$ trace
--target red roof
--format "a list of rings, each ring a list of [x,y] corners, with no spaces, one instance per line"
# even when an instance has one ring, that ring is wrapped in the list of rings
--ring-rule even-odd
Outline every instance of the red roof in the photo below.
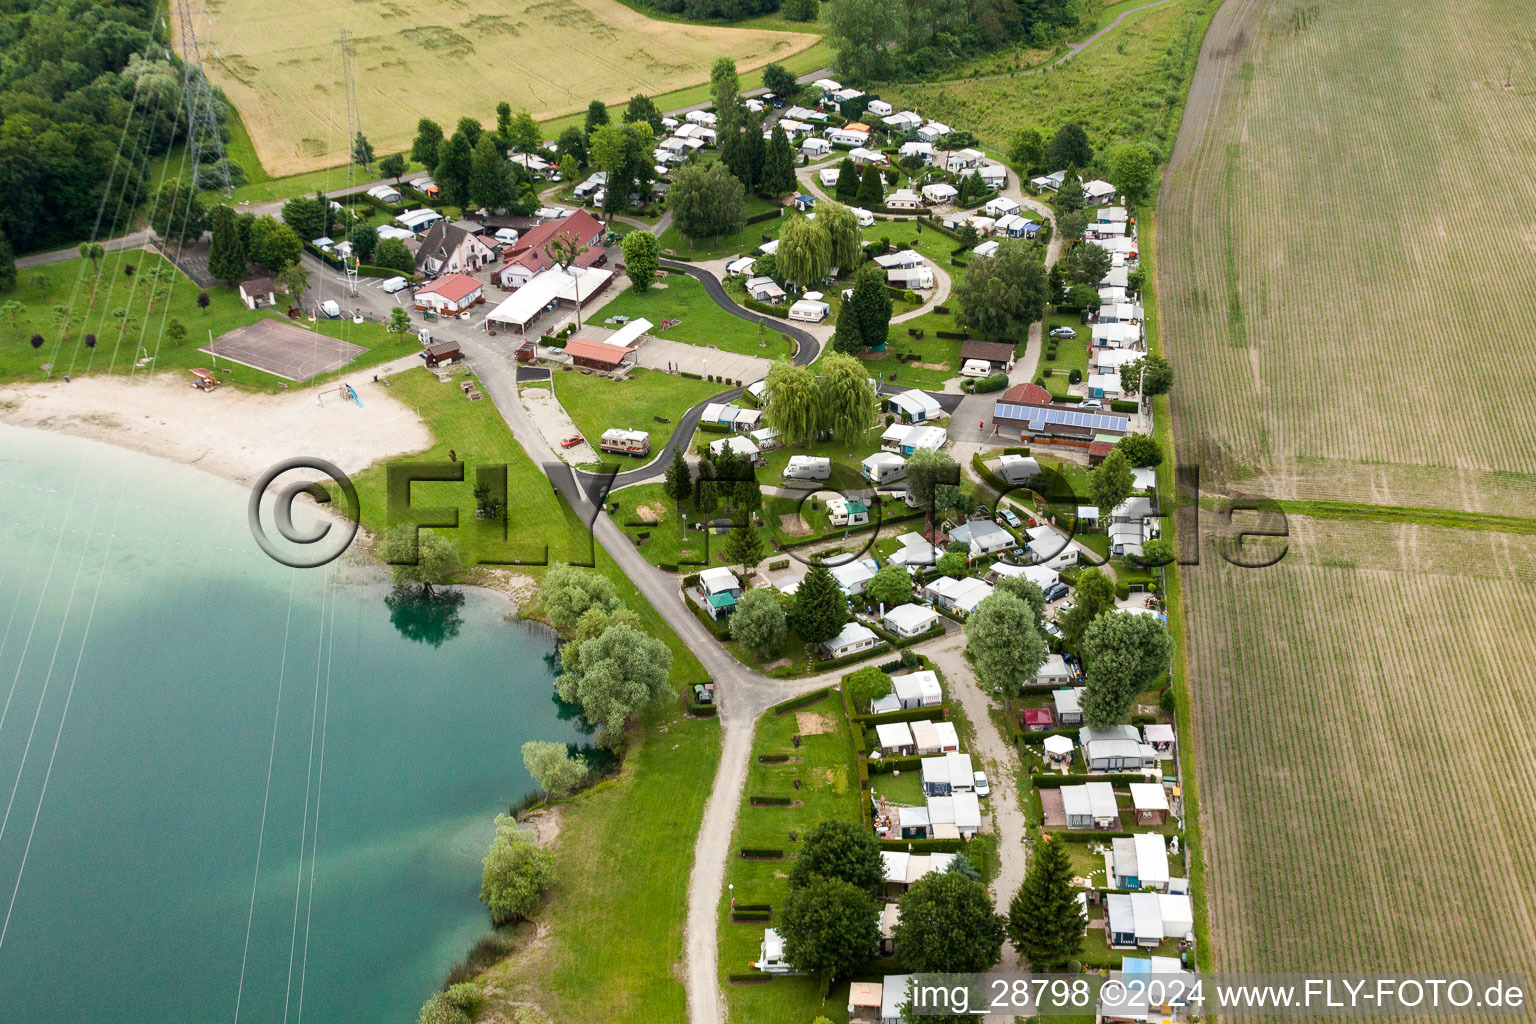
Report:
[[[1112,452],[1115,448],[1115,444],[1107,441],[1092,441],[1087,449],[1090,456],[1106,456]]]
[[[1043,406],[1050,405],[1052,401],[1052,395],[1045,387],[1032,383],[1023,383],[1008,388],[999,399],[1004,402],[1029,406]]]
[[[582,338],[574,338],[566,344],[564,351],[574,359],[584,359],[609,365],[616,365],[626,356],[633,352],[632,348],[604,343]]]
[[[1024,724],[1037,725],[1048,725],[1054,722],[1052,712],[1045,708],[1026,708],[1023,713]]]
[[[590,245],[592,239],[601,235],[603,228],[600,222],[585,210],[579,210],[570,216],[538,225],[522,235],[505,262],[523,266],[535,273],[553,264],[545,249],[546,243],[558,236],[573,235],[583,244]],[[577,258],[575,265],[579,267],[588,266],[603,254],[600,248],[592,247]]]
[[[419,290],[417,294],[428,292],[441,296],[451,302],[459,302],[483,288],[482,283],[467,275],[455,273],[442,277]]]

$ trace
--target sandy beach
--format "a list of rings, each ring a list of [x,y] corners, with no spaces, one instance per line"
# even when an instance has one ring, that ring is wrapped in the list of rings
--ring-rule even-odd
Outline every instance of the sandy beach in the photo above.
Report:
[[[96,440],[197,467],[242,484],[252,483],[273,464],[296,455],[313,455],[330,461],[352,474],[384,458],[424,450],[432,438],[413,410],[394,398],[389,388],[370,379],[420,363],[413,358],[373,369],[351,382],[357,390],[362,408],[323,387],[273,394],[244,393],[227,387],[206,394],[188,385],[188,375],[167,373],[135,378],[104,376],[0,388],[0,421],[23,427],[52,430]]]

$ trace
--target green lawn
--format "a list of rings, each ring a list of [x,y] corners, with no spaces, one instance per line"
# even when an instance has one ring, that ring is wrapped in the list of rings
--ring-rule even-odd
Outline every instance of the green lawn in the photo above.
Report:
[[[725,390],[724,385],[645,369],[635,369],[631,379],[619,381],[597,374],[585,374],[575,370],[555,373],[553,377],[555,395],[595,450],[603,431],[615,427],[647,431],[651,441],[651,457],[637,458],[599,453],[603,462],[624,469],[636,468],[660,454],[682,416],[695,405]],[[657,422],[658,416],[668,422]]]
[[[629,748],[620,777],[581,794],[563,807],[555,878],[548,903],[538,917],[545,934],[538,943],[492,968],[481,980],[489,991],[488,1004],[507,1013],[517,1001],[536,1001],[552,1020],[614,1024],[645,1024],[686,1019],[686,997],[681,981],[682,931],[694,845],[718,761],[718,725],[714,719],[689,719],[668,707],[649,716],[644,734]]]
[[[699,281],[685,274],[673,273],[661,279],[643,294],[627,290],[601,308],[604,317],[623,316],[649,319],[657,328],[650,333],[667,340],[717,348],[724,351],[772,359],[793,357],[795,346],[788,336],[770,329],[756,327],[718,306]],[[665,319],[679,320],[678,324],[663,331],[658,328]],[[603,324],[614,328],[618,324]]]
[[[818,703],[784,715],[767,714],[758,722],[744,795],[789,796],[803,803],[797,807],[754,807],[744,798],[732,845],[733,851],[744,847],[794,850],[791,832],[801,837],[817,822],[835,818],[860,820],[858,781],[852,763],[853,747],[840,696],[834,693]],[[778,978],[768,984],[735,986],[725,980],[729,974],[750,973],[747,963],[757,959],[764,923],[732,924],[729,919],[729,899],[723,893],[719,915],[720,971],[731,1019],[759,1024],[804,1024],[823,1014],[835,1021],[846,1021],[846,982],[837,985],[823,1002],[820,982],[810,977]],[[787,897],[787,873],[793,860],[748,861],[732,856],[725,875],[738,903],[768,903],[779,912]],[[801,761],[775,765],[760,764],[757,759],[761,754],[790,754]],[[792,742],[797,733],[801,738],[798,748]]]
[[[893,803],[920,806],[925,804],[920,772],[913,771],[898,773],[871,774],[871,787],[875,794],[883,797]]]
[[[659,237],[664,250],[670,250],[680,258],[703,261],[754,253],[766,238],[776,238],[788,216],[781,218],[746,224],[738,232],[715,239],[688,240],[675,226],[669,226]],[[745,213],[748,218],[770,211],[780,204],[755,196],[748,196]]]
[[[678,565],[683,572],[696,572],[708,565],[725,565],[725,535],[710,534],[707,538],[704,531],[688,529],[685,537],[680,516],[672,501],[663,495],[661,483],[648,483],[620,489],[612,493],[609,499],[619,505],[612,517],[638,545],[645,558],[653,565]],[[657,515],[655,523],[644,523],[636,510],[643,506]],[[688,503],[681,509],[691,522],[699,522],[700,514]],[[766,526],[760,531],[766,550],[771,550],[772,530]],[[724,518],[729,515],[721,506],[709,518]]]
[[[766,485],[782,485],[782,473],[793,455],[804,455],[829,458],[832,462],[832,476],[828,480],[818,482],[818,486],[831,490],[868,488],[871,484],[860,475],[860,465],[864,458],[880,450],[880,438],[885,428],[885,414],[881,413],[879,424],[861,438],[849,443],[833,441],[820,441],[778,448],[765,454],[765,465],[758,470],[758,478]]]
[[[1071,370],[1076,369],[1086,378],[1088,371],[1088,350],[1091,343],[1091,328],[1081,323],[1078,314],[1060,313],[1049,313],[1042,328],[1046,332],[1037,376],[1044,376],[1047,388],[1058,397],[1067,393]],[[1072,328],[1076,333],[1076,339],[1053,339],[1048,336],[1050,331],[1063,326]],[[1056,359],[1046,359],[1054,343],[1056,353]]]
[[[37,380],[45,375],[42,365],[52,363],[54,378],[67,374],[148,372],[214,366],[212,356],[198,350],[225,332],[275,314],[246,310],[235,290],[221,285],[207,290],[210,302],[206,310],[196,305],[201,288],[157,254],[138,250],[105,254],[97,278],[89,261],[76,259],[20,271],[16,288],[0,297],[0,308],[13,301],[23,306],[16,318],[0,313],[0,380]],[[369,349],[341,373],[348,373],[420,350],[414,336],[391,334],[376,322],[357,325],[346,319],[316,323],[319,332]],[[217,364],[221,381],[272,392],[291,385],[282,379],[251,368],[226,362]],[[185,336],[178,342],[167,335],[173,321],[185,327]],[[69,310],[66,332],[55,315],[56,306]],[[162,292],[150,303],[146,287],[155,280]],[[45,344],[35,350],[28,342],[32,334],[42,335]],[[94,349],[86,344],[86,335],[95,335]],[[336,373],[309,383],[340,376]]]

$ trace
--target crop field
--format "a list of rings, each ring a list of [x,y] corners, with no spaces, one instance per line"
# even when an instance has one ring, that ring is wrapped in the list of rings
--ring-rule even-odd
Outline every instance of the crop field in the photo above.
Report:
[[[1330,970],[1536,971],[1536,848],[1530,843],[1536,776],[1528,745],[1536,727],[1536,632],[1536,539],[1512,534],[1292,518],[1290,553],[1277,567],[1237,569],[1207,555],[1201,567],[1183,571],[1190,609],[1189,653],[1213,935],[1217,968],[1226,971]]]
[[[815,34],[656,22],[613,0],[501,0],[489,5],[452,4],[421,8],[386,0],[317,5],[287,1],[259,6],[244,0],[210,2],[211,27],[197,26],[209,73],[239,110],[266,173],[277,177],[344,163],[347,152],[347,115],[337,39],[343,26],[352,33],[356,85],[364,132],[380,155],[408,148],[419,117],[430,117],[451,128],[462,115],[491,120],[495,104],[503,100],[544,120],[584,109],[591,98],[620,102],[637,92],[660,94],[705,80],[711,60],[721,55],[734,56],[742,73],[816,44]],[[284,27],[302,25],[300,34]]]
[[[1219,0],[1178,0],[1135,16],[1064,64],[1045,72],[1028,66],[1043,56],[1037,51],[993,54],[964,66],[944,82],[883,87],[879,95],[899,108],[908,107],[949,124],[967,127],[993,152],[1004,152],[1015,129],[1032,125],[1048,135],[1066,121],[1082,124],[1097,147],[1128,139],[1144,142],[1157,152],[1167,153],[1178,125],[1185,85],[1194,69],[1201,33]],[[1011,58],[1018,64],[1017,70],[1005,68]]]
[[[1536,281],[1530,136],[1536,113],[1536,6],[1511,0],[1464,0],[1406,5],[1387,0],[1233,0],[1214,20],[1158,209],[1166,245],[1159,276],[1164,343],[1183,381],[1172,394],[1184,461],[1200,460],[1207,473],[1271,495],[1530,514],[1536,489],[1536,446],[1530,443],[1528,368],[1536,357],[1536,335],[1520,319]]]

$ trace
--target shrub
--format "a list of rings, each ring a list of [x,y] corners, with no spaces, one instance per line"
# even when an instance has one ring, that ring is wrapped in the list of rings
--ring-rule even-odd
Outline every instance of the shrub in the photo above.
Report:
[[[1162,710],[1171,715],[1175,713],[1176,707],[1176,700],[1174,692],[1171,688],[1163,691],[1159,699],[1159,705]]]
[[[1117,412],[1130,413],[1134,413],[1139,410],[1139,406],[1137,402],[1133,400],[1115,400],[1110,403],[1111,410]]]
[[[449,1001],[446,994],[441,992],[431,997],[423,1006],[418,1017],[419,1024],[471,1024],[472,1019],[470,1015]]]
[[[1009,380],[1007,373],[993,375],[975,382],[974,389],[975,393],[989,393],[1003,390],[1008,386]]]
[[[1074,385],[1080,383],[1082,380],[1082,372],[1078,369],[1074,367],[1068,374],[1069,383]]]

